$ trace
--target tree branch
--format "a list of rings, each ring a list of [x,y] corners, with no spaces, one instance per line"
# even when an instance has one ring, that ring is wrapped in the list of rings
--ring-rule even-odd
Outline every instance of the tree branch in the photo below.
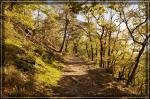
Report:
[[[148,18],[148,16],[144,21],[135,27],[132,31],[132,33],[138,28],[142,25],[147,22]]]
[[[81,26],[80,25],[76,25],[74,26],[78,27],[84,31],[88,34],[88,31]]]
[[[126,20],[125,19],[125,23],[128,30],[131,37],[134,42],[139,44],[142,45],[142,42],[140,42],[136,40],[135,39],[133,35],[133,33],[130,29]]]
[[[143,43],[136,40],[133,35],[134,31],[146,22],[147,22],[147,18],[148,19],[147,17],[143,22],[138,25],[132,30],[129,28],[127,20],[125,16],[124,10],[123,13],[124,19],[123,19],[127,28],[129,33],[131,37],[134,42],[139,44],[142,45]]]

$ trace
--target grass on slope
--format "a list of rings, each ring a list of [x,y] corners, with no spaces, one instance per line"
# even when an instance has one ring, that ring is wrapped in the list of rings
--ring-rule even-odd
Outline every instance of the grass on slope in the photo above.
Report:
[[[57,83],[58,81],[61,77],[61,70],[57,67],[61,67],[62,64],[58,64],[56,60],[53,58],[54,56],[52,52],[49,52],[42,48],[36,44],[32,42],[26,38],[23,38],[23,36],[14,32],[13,34],[11,33],[6,34],[5,45],[4,44],[5,49],[4,56],[5,60],[4,61],[4,70],[3,74],[4,79],[3,84],[3,96],[51,96],[53,93],[51,89],[53,86],[57,86]]]

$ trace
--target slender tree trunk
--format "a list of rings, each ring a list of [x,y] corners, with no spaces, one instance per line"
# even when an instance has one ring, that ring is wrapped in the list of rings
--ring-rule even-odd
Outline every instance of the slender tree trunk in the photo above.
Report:
[[[116,71],[114,70],[116,70],[115,67],[116,64],[115,61],[112,63],[112,68],[113,68],[112,72],[112,76],[113,78]]]
[[[108,44],[108,57],[107,66],[109,69],[110,65],[109,67],[110,63],[110,59],[111,55],[110,50],[111,52],[110,47],[111,37],[111,33],[109,33],[109,37]]]
[[[95,52],[96,50],[95,54],[96,60],[95,60],[97,64],[97,60],[98,50],[97,45],[96,43],[96,47]]]
[[[91,61],[95,60],[94,59],[93,47],[92,43],[91,45]]]
[[[77,55],[78,51],[78,45],[79,44],[75,43],[74,44],[73,50],[75,55]]]
[[[91,53],[90,57],[91,55],[91,61],[95,60],[94,59],[93,47],[92,42],[91,33],[89,31],[90,44],[91,43],[90,45]]]
[[[65,44],[67,33],[67,29],[69,21],[68,18],[68,14],[66,12],[65,19],[65,31],[62,44],[60,49],[59,52],[61,53],[63,50]]]
[[[88,58],[89,61],[89,53],[88,48],[88,44],[86,42],[86,50]]]
[[[111,57],[110,59],[111,55],[111,51],[110,47],[111,43],[111,36],[112,32],[110,32],[112,31],[108,32],[108,54],[107,52],[108,56],[107,63],[107,67],[110,68],[110,64],[111,60],[110,61]],[[112,25],[112,20],[113,16],[112,13],[112,9],[110,12],[110,19]],[[111,67],[112,69],[112,73],[113,71],[113,67]]]
[[[103,50],[102,39],[100,39],[100,67],[104,66],[103,65]]]
[[[100,39],[100,61],[99,66],[102,67],[103,65],[103,44],[102,39],[104,32],[104,27],[102,27],[102,33]]]
[[[135,65],[134,66],[131,74],[128,79],[126,84],[127,86],[130,85],[130,84],[132,81],[135,75],[136,70],[138,66],[140,59],[141,56],[147,43],[147,41],[148,37],[147,39],[146,37],[145,42],[143,42],[142,47],[139,52],[137,57],[135,61]]]
[[[93,50],[94,52],[93,48],[91,35],[90,30],[88,33],[88,34],[90,42],[90,45],[91,49],[90,47],[91,51],[90,53],[91,53],[90,57],[91,55],[91,61],[95,60],[94,59],[94,54]],[[88,23],[90,23],[89,13],[88,16]],[[89,30],[90,29],[90,26],[88,25]]]
[[[89,31],[89,37],[90,41],[91,45],[90,43],[91,51],[91,61],[95,60],[94,59],[93,47],[92,42],[91,33]]]
[[[68,38],[67,38],[65,46],[65,52],[68,52]]]
[[[106,49],[107,39],[107,33],[106,31],[105,36],[103,47],[103,55],[101,55],[105,58],[107,57],[105,57],[107,53],[106,52],[107,47]],[[106,65],[107,67],[107,63],[105,59],[103,59],[103,68],[107,68]]]

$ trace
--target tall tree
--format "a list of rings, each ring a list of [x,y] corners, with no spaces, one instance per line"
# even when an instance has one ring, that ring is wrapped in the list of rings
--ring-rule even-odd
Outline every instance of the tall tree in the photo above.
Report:
[[[59,52],[62,52],[65,44],[67,34],[67,30],[69,22],[68,15],[69,12],[67,11],[65,11],[65,23],[64,32],[63,41],[61,46]]]
[[[144,15],[144,17],[143,15],[139,15],[139,17],[143,17],[145,19],[143,19],[144,21],[136,23],[137,24],[134,28],[130,29],[129,26],[129,18],[133,18],[134,19],[135,18],[136,19],[135,15],[129,13],[128,19],[128,21],[126,17],[127,17],[125,14],[124,10],[122,9],[120,13],[122,14],[121,18],[123,19],[128,31],[131,38],[132,38],[133,42],[138,44],[141,45],[141,48],[138,53],[137,57],[136,57],[134,66],[130,75],[127,81],[126,85],[128,86],[133,80],[138,66],[140,59],[140,58],[143,53],[145,48],[148,41],[148,39],[150,36],[150,35],[147,34],[146,31],[141,31],[145,33],[142,34],[145,35],[145,39],[140,41],[141,40],[137,40],[134,35],[141,26],[146,24],[147,22],[148,17]],[[131,12],[136,14],[136,12],[131,10]]]

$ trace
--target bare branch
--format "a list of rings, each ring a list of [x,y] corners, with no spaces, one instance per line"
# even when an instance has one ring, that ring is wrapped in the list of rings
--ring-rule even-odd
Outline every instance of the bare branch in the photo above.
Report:
[[[135,27],[132,31],[132,33],[138,28],[142,25],[147,22],[148,18],[148,16],[144,21]]]
[[[81,29],[87,33],[88,35],[89,32],[81,26],[79,25],[74,25],[77,27]]]
[[[142,45],[142,42],[140,42],[136,40],[135,39],[133,35],[133,33],[130,29],[126,20],[125,19],[125,23],[128,30],[131,37],[134,42],[139,44]]]
[[[137,41],[134,37],[133,34],[136,29],[146,22],[147,19],[143,22],[138,25],[132,30],[129,28],[128,23],[126,19],[124,11],[123,12],[124,19],[123,19],[127,28],[129,33],[131,37],[134,42],[139,44],[142,45],[142,42]]]

